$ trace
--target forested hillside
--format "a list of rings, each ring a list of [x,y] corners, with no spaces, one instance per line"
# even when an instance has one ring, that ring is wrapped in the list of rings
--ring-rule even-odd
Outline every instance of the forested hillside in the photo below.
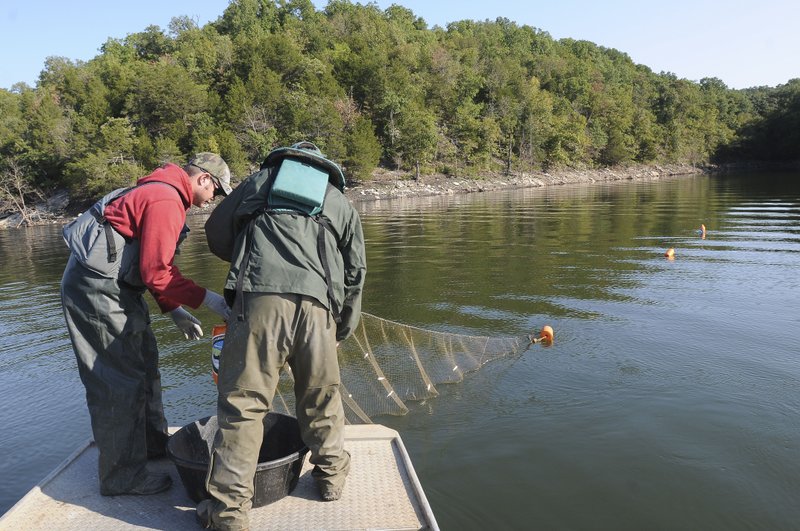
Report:
[[[432,28],[407,8],[355,4],[347,0],[332,0],[324,11],[317,10],[309,0],[234,0],[216,21],[199,28],[189,17],[174,18],[167,29],[152,26],[122,39],[108,39],[98,56],[86,63],[58,57],[48,58],[35,89],[22,84],[0,92],[0,190],[6,200],[67,188],[75,201],[87,200],[135,179],[166,161],[184,162],[191,152],[210,150],[221,153],[239,180],[249,174],[273,147],[305,139],[316,142],[330,158],[342,163],[349,179],[365,180],[378,165],[415,174],[476,175],[489,171],[521,172],[558,167],[592,167],[633,163],[674,162],[705,163],[716,159],[798,160],[800,121],[800,79],[778,86],[733,91],[714,78],[692,82],[633,63],[625,53],[584,41],[552,39],[547,32],[505,19],[459,22]]]

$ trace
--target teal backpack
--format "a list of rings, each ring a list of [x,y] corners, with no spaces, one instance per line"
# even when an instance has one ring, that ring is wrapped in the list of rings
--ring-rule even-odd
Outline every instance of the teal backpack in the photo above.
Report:
[[[343,193],[345,185],[345,180],[341,170],[336,164],[324,157],[315,144],[308,142],[301,142],[289,147],[278,148],[270,152],[262,165],[261,170],[275,166],[276,170],[270,180],[267,209],[277,211],[297,211],[313,217],[321,213],[328,182]]]

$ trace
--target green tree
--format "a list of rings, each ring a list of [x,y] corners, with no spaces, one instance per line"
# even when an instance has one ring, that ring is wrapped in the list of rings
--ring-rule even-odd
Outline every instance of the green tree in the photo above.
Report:
[[[437,129],[434,114],[422,109],[410,108],[400,113],[398,127],[399,131],[398,150],[404,161],[414,167],[414,179],[419,181],[421,166],[431,162],[435,154],[437,143]]]
[[[134,129],[127,118],[111,118],[101,126],[95,150],[67,164],[66,172],[71,189],[75,195],[93,198],[101,196],[109,190],[133,184],[137,178],[143,175],[144,169],[134,157],[137,141]]]
[[[318,143],[334,160],[341,160],[352,178],[367,179],[377,163],[415,169],[416,176],[431,169],[450,175],[560,167],[591,167],[629,163],[730,161],[744,158],[780,162],[798,159],[799,80],[776,87],[733,90],[714,77],[695,82],[635,64],[625,53],[586,41],[553,38],[546,32],[505,19],[478,21],[463,20],[430,29],[422,18],[398,4],[382,10],[374,3],[332,0],[319,12],[310,0],[238,0],[231,2],[217,20],[201,27],[187,16],[173,18],[166,33],[155,24],[121,39],[107,39],[97,57],[85,62],[59,57],[47,58],[36,88],[19,85],[11,91],[0,91],[0,168],[28,185],[31,191],[69,186],[76,195],[98,195],[107,187],[129,183],[138,173],[168,161],[182,161],[199,149],[220,151],[237,174],[252,171],[272,148],[305,139]]]
[[[131,86],[126,98],[125,113],[136,127],[143,127],[151,136],[168,136],[188,151],[191,146],[190,131],[200,117],[207,109],[207,87],[195,82],[183,68],[173,62],[161,61],[154,63],[141,63],[137,65],[137,75]]]
[[[785,84],[771,89],[753,90],[746,92],[752,100],[753,105],[761,110],[762,115],[753,117],[751,121],[742,126],[737,140],[728,146],[721,146],[716,155],[719,160],[728,161],[745,156],[749,159],[777,163],[800,161],[800,78],[790,80]]]
[[[58,105],[59,95],[54,87],[45,86],[33,91],[28,91],[21,94],[22,115],[26,126],[22,137],[25,147],[23,159],[27,168],[34,174],[43,176],[37,184],[38,187],[47,188],[60,185],[63,169],[71,153],[73,145],[73,137],[71,113],[67,112]]]
[[[381,146],[374,133],[372,124],[365,116],[357,116],[348,130],[346,136],[346,154],[342,161],[344,169],[349,179],[361,181],[369,179],[373,170],[377,167],[381,156]]]
[[[146,61],[157,61],[162,57],[171,54],[174,49],[174,42],[156,25],[150,25],[142,32],[130,34],[125,40],[126,44],[133,47],[139,59]]]

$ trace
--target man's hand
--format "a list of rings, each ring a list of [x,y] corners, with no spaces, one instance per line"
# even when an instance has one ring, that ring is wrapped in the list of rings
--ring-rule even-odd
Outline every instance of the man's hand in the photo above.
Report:
[[[177,327],[182,331],[186,339],[198,339],[203,336],[202,328],[200,326],[201,322],[182,307],[180,306],[170,312],[170,314]]]

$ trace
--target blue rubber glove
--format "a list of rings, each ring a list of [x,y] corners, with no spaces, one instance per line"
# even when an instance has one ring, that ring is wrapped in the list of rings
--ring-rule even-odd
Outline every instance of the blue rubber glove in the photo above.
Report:
[[[204,335],[200,325],[201,321],[196,318],[181,306],[180,306],[170,312],[170,314],[177,327],[182,331],[186,339],[198,339]]]
[[[203,304],[211,310],[218,314],[226,321],[230,318],[231,310],[222,296],[212,291],[207,289]]]

